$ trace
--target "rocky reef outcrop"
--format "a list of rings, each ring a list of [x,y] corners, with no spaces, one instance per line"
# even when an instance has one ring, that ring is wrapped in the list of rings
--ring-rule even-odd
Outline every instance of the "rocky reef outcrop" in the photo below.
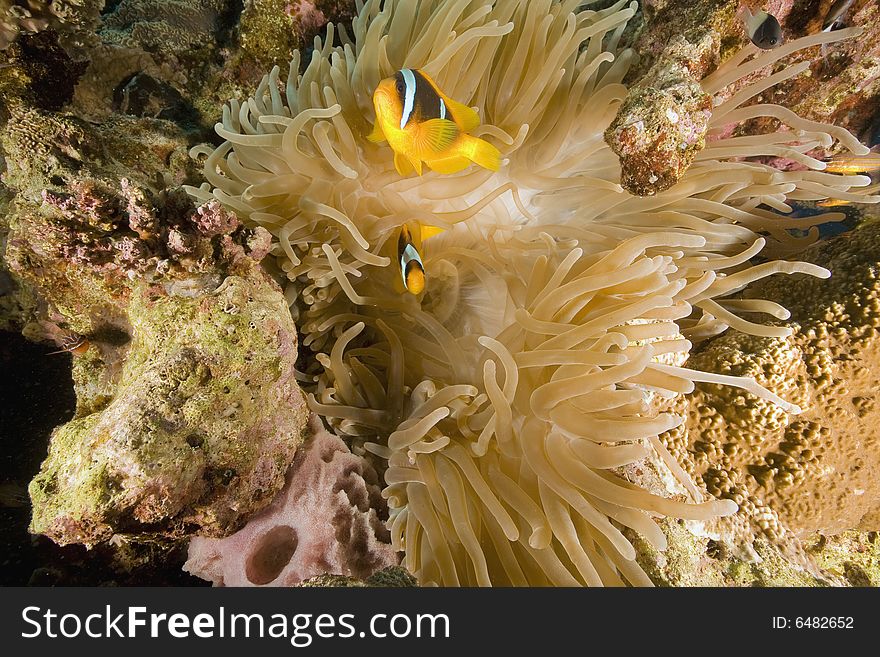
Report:
[[[54,431],[48,457],[30,487],[34,510],[31,529],[61,543],[97,544],[120,534],[152,533],[174,538],[196,532],[220,536],[236,528],[244,516],[268,503],[281,486],[308,417],[304,401],[295,379],[296,333],[282,293],[257,264],[270,247],[267,233],[243,228],[235,216],[212,204],[195,209],[180,191],[155,196],[123,179],[119,191],[98,182],[83,183],[72,196],[45,191],[41,208],[21,203],[11,222],[6,253],[9,268],[38,291],[46,306],[23,330],[33,337],[55,339],[63,350],[73,336],[74,378],[78,395],[76,418]]]
[[[646,30],[650,36],[642,35],[638,49],[652,65],[630,89],[610,127],[605,131],[605,139],[620,159],[622,169],[621,185],[635,195],[651,195],[669,188],[677,182],[688,168],[696,154],[704,147],[712,105],[712,97],[703,91],[700,81],[719,60],[720,37],[732,23],[736,3],[729,0],[715,0],[692,5],[693,11],[679,11],[673,5],[658,9],[649,2],[645,11],[652,17]]]
[[[83,48],[87,44],[94,44],[96,40],[94,32],[100,21],[100,14],[105,4],[105,0],[0,0],[0,51],[4,50],[22,34],[34,34],[50,29],[55,32],[61,34],[67,47],[73,49]]]

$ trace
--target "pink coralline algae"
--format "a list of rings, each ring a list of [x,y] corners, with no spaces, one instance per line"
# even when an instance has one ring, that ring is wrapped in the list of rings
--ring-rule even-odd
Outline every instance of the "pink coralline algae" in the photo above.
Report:
[[[219,202],[215,201],[211,201],[196,209],[196,214],[190,218],[202,235],[211,236],[233,232],[238,226],[238,221],[236,216],[221,206]]]
[[[385,504],[381,497],[377,474],[366,461],[350,452],[342,440],[325,429],[317,416],[311,416],[310,434],[298,452],[288,473],[285,487],[268,507],[251,518],[241,531],[222,539],[195,537],[190,543],[188,560],[184,569],[219,586],[290,586],[326,573],[366,578],[376,571],[398,564],[398,554],[392,549],[388,532],[384,525]]]

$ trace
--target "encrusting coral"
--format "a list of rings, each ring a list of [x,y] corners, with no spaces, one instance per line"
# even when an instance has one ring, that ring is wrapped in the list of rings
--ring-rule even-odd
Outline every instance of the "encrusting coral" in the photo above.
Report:
[[[703,90],[700,81],[718,62],[722,27],[732,22],[737,0],[713,0],[692,6],[692,11],[680,11],[673,7],[664,7],[650,28],[639,37],[641,62],[652,62],[650,67],[629,89],[614,119],[605,132],[606,142],[620,158],[622,171],[621,184],[626,190],[638,195],[649,195],[671,187],[687,171],[695,156],[704,147],[712,111],[712,96]],[[627,77],[634,77],[634,70]]]
[[[406,588],[418,586],[417,580],[403,568],[399,566],[391,566],[378,571],[364,580],[351,577],[336,575],[321,575],[304,581],[298,586],[307,587],[344,587],[349,588],[372,587],[395,588]]]
[[[228,0],[122,0],[109,12],[102,22],[100,33],[105,43],[129,47],[141,48],[147,51],[160,50],[164,54],[181,53],[202,47],[209,47],[219,20],[228,9]]]
[[[687,423],[661,437],[674,455],[713,496],[736,500],[741,513],[723,523],[739,542],[748,542],[756,535],[785,545],[818,532],[833,535],[847,529],[880,530],[880,442],[877,391],[880,380],[880,313],[878,273],[880,226],[874,222],[836,239],[818,243],[801,254],[804,259],[827,267],[833,274],[829,281],[820,283],[806,277],[783,285],[774,280],[762,281],[744,291],[743,296],[785,300],[792,314],[785,324],[794,330],[787,338],[759,337],[732,331],[709,342],[689,360],[694,368],[755,377],[767,388],[797,402],[805,411],[798,417],[789,416],[745,393],[717,386],[700,386],[689,399]]]
[[[266,67],[289,60],[290,55],[300,44],[310,42],[328,21],[350,22],[355,3],[348,0],[245,0],[239,28],[242,53],[248,61]]]
[[[286,485],[270,506],[251,517],[244,528],[228,537],[215,539],[196,536],[190,542],[189,557],[184,569],[217,585],[232,586],[250,586],[257,585],[290,586],[323,574],[331,574],[367,578],[380,569],[396,566],[399,559],[390,544],[390,535],[376,511],[385,509],[378,484],[378,476],[365,460],[351,453],[343,441],[326,430],[317,416],[313,416],[308,433],[286,476]]]
[[[385,458],[392,544],[405,552],[404,565],[425,584],[650,584],[620,526],[632,528],[660,550],[666,543],[652,516],[709,519],[736,511],[731,500],[699,501],[699,494],[656,437],[685,419],[657,409],[657,400],[692,391],[696,381],[741,387],[788,413],[798,409],[747,378],[682,368],[693,343],[732,327],[757,335],[785,337],[791,330],[743,318],[786,315],[775,302],[729,298],[750,282],[779,272],[828,277],[823,267],[777,260],[816,240],[817,224],[841,218],[834,212],[797,220],[783,216],[789,199],[878,200],[863,193],[868,177],[828,175],[806,152],[837,139],[856,154],[868,151],[844,130],[806,121],[774,104],[743,105],[775,83],[803,72],[799,65],[754,82],[713,107],[706,136],[753,117],[773,116],[789,129],[746,137],[709,139],[676,184],[647,198],[623,190],[619,162],[602,138],[628,89],[621,83],[634,55],[616,46],[636,6],[621,2],[600,11],[580,8],[581,2],[522,1],[368,2],[360,7],[351,32],[329,28],[302,74],[296,52],[285,82],[276,66],[246,102],[230,101],[217,128],[222,146],[201,148],[207,185],[189,190],[198,199],[217,198],[251,225],[267,227],[277,239],[273,248],[304,343],[314,353],[301,377],[314,411],[354,444]],[[371,95],[379,81],[403,67],[424,69],[450,97],[478,108],[483,124],[473,133],[496,143],[506,159],[499,174],[473,168],[456,175],[400,179],[394,169],[390,149],[366,142],[372,119]],[[421,295],[396,295],[387,244],[401,224],[415,220],[447,229],[425,243],[426,291]],[[713,98],[729,85],[800,48],[855,36],[857,29],[813,35],[760,55],[747,47],[700,82],[702,92]],[[616,469],[654,454],[688,485],[692,502],[652,494],[619,476]],[[741,158],[764,155],[790,158],[805,170],[785,172]]]

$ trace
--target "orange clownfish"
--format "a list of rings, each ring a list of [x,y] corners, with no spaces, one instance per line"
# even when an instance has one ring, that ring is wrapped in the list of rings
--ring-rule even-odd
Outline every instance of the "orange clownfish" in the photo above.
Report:
[[[477,114],[473,109],[451,99],[441,92],[432,79],[421,70],[403,69],[392,76],[381,81],[372,96],[377,120],[368,139],[376,144],[387,140],[394,153],[395,168],[404,177],[414,171],[421,175],[423,162],[434,171],[445,174],[457,173],[473,163],[496,172],[500,167],[501,155],[497,148],[486,141],[467,134],[481,123]]]
[[[420,294],[425,289],[427,279],[421,255],[422,249],[422,242],[432,236],[440,233],[444,230],[437,227],[424,225],[417,223],[401,225],[397,243],[397,261],[402,283],[402,290],[398,288],[398,292],[408,292],[415,295]]]

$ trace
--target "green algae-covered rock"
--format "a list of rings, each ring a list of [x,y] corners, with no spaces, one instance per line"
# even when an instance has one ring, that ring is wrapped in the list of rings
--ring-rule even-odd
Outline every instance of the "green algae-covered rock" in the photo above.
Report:
[[[282,292],[257,264],[268,249],[268,233],[243,228],[235,216],[212,203],[194,210],[188,198],[174,192],[157,196],[123,181],[120,191],[97,181],[84,185],[73,195],[44,194],[44,207],[33,211],[22,205],[12,222],[6,257],[13,272],[40,292],[49,307],[28,329],[63,345],[72,335],[77,341],[72,367],[78,399],[76,418],[55,430],[46,461],[29,488],[34,507],[31,529],[61,543],[98,544],[117,534],[147,533],[175,538],[193,532],[219,537],[235,530],[244,516],[266,505],[282,486],[309,416],[293,372],[297,353],[296,330]]]
[[[134,526],[163,526],[171,536],[195,528],[204,534],[221,535],[235,528],[238,518],[269,501],[283,482],[283,476],[299,443],[307,412],[293,373],[296,345],[293,324],[282,320],[287,309],[281,294],[258,278],[230,276],[212,293],[189,298],[172,296],[153,298],[146,287],[134,291],[130,307],[133,339],[113,399],[105,408],[60,427],[53,435],[49,455],[29,489],[35,506],[31,531],[48,535],[59,543],[75,542],[93,544]]]
[[[354,588],[371,587],[394,588],[406,588],[419,586],[417,580],[404,568],[400,566],[390,566],[379,571],[364,580],[340,575],[325,574],[303,581],[299,586],[308,588],[331,587]]]

